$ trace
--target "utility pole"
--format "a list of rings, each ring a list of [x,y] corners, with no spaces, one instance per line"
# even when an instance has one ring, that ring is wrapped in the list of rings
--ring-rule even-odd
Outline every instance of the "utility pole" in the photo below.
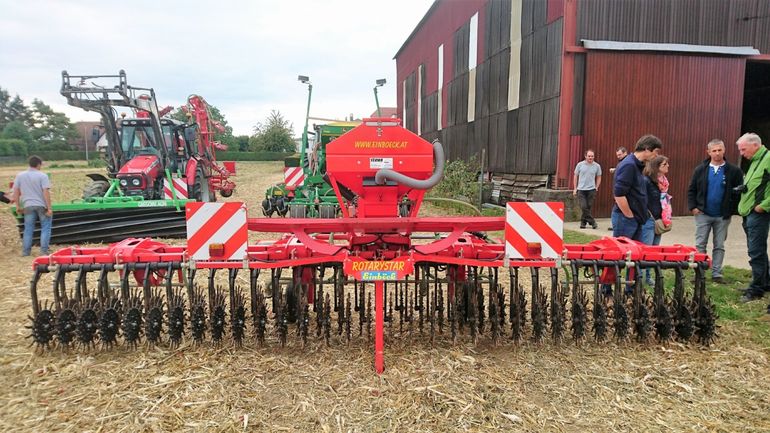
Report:
[[[382,86],[386,83],[386,79],[382,78],[384,79],[380,79],[376,80],[376,84],[374,88],[373,87],[375,99],[377,111],[377,116],[381,118],[381,113],[379,104],[377,88]]]
[[[84,125],[84,137],[85,153],[86,161],[88,164],[89,159],[88,152],[88,139],[87,132],[88,124]]]
[[[303,172],[307,166],[305,162],[306,160],[306,155],[308,144],[308,134],[309,112],[312,94],[312,84],[308,76],[299,75],[297,80],[308,86],[308,99],[306,113],[305,123],[303,131],[301,148],[300,157],[300,166],[303,167]]]

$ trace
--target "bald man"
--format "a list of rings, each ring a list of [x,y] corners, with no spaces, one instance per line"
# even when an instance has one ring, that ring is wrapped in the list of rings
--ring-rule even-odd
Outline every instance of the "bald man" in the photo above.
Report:
[[[770,225],[770,152],[763,144],[758,134],[748,133],[740,137],[736,143],[741,156],[749,162],[744,178],[741,196],[738,206],[738,212],[743,218],[743,226],[747,239],[749,262],[752,272],[752,280],[741,300],[747,302],[762,298],[765,292],[770,291],[770,263],[768,263],[767,244]]]

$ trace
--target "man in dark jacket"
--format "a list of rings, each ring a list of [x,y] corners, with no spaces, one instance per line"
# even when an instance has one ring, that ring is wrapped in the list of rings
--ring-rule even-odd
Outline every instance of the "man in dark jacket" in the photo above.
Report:
[[[733,189],[743,183],[743,175],[739,167],[729,163],[724,159],[725,149],[724,141],[718,139],[712,139],[707,146],[708,158],[695,168],[688,189],[688,207],[695,218],[696,227],[695,240],[697,251],[705,254],[710,231],[713,231],[712,267],[712,281],[722,283],[722,265],[725,253],[724,245],[732,215],[737,214],[737,207],[741,196]]]
[[[619,237],[623,236],[634,240],[641,241],[642,227],[649,217],[648,213],[646,189],[642,172],[646,162],[654,157],[657,149],[662,149],[662,141],[654,135],[645,135],[640,138],[635,145],[634,152],[630,154],[619,163],[615,172],[613,191],[615,203],[612,214],[613,237]]]

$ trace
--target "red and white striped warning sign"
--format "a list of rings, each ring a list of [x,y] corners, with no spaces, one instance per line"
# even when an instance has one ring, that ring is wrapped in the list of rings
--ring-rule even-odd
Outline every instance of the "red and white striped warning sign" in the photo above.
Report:
[[[188,197],[187,185],[185,180],[181,178],[173,178],[173,186],[176,199],[187,199]],[[172,199],[175,197],[172,193],[171,186],[167,177],[164,181],[164,199]]]
[[[246,207],[244,203],[240,202],[212,203],[192,202],[186,204],[187,250],[189,257],[194,260],[241,260],[246,256],[248,232]]]
[[[301,185],[304,180],[304,175],[302,167],[284,167],[284,181],[286,186],[293,186],[295,187]]]
[[[564,204],[560,202],[509,202],[506,207],[505,244],[506,259],[519,259],[560,258],[563,247],[563,232]]]

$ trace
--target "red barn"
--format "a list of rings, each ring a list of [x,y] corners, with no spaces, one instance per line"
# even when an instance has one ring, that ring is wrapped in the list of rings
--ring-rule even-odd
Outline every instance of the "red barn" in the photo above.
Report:
[[[397,110],[406,127],[429,139],[440,138],[450,159],[484,156],[484,164],[492,174],[502,200],[531,198],[532,188],[542,186],[561,191],[571,188],[572,170],[587,148],[594,149],[609,181],[608,168],[616,165],[615,150],[620,145],[631,149],[639,136],[650,132],[664,140],[664,153],[672,159],[671,181],[676,214],[686,213],[686,189],[693,167],[705,157],[705,144],[715,136],[727,142],[728,158],[735,163],[739,157],[733,143],[743,132],[754,131],[770,143],[770,18],[770,1],[760,0],[436,0],[394,57],[397,63]],[[596,205],[597,214],[607,216],[613,202],[610,192],[600,193]]]

